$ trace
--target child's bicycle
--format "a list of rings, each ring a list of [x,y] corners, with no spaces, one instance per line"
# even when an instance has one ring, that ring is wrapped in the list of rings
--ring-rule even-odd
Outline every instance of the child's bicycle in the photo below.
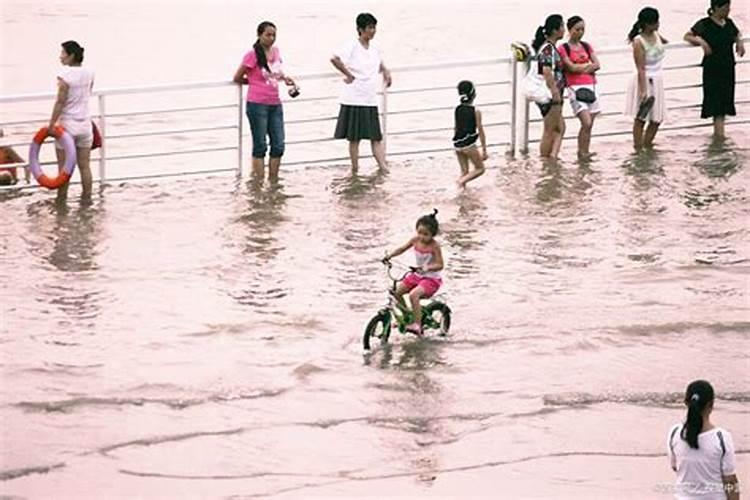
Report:
[[[387,270],[387,274],[392,283],[388,297],[388,302],[369,322],[366,327],[363,339],[364,350],[370,350],[372,339],[379,339],[382,344],[387,344],[391,330],[394,325],[402,334],[406,332],[406,326],[413,322],[413,312],[395,294],[398,283],[404,279],[409,272],[418,272],[417,268],[410,267],[399,277],[394,277],[391,271],[393,266],[392,261],[384,259],[383,263]],[[430,299],[424,299],[426,303],[422,306],[422,327],[423,331],[430,329],[439,330],[439,335],[444,336],[448,333],[451,322],[451,310],[446,304],[438,300]]]

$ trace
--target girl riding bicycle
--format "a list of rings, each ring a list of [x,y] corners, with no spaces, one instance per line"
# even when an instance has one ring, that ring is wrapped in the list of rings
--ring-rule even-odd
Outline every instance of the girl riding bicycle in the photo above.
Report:
[[[440,244],[433,238],[438,234],[439,226],[436,216],[439,210],[434,209],[433,213],[419,218],[416,223],[416,235],[406,243],[385,256],[384,261],[388,261],[392,257],[403,254],[410,248],[414,248],[417,270],[406,275],[395,291],[399,301],[403,303],[403,295],[408,292],[411,305],[414,315],[414,322],[406,327],[407,330],[421,336],[422,332],[421,323],[422,315],[420,299],[432,297],[441,286],[442,280],[439,271],[443,269],[443,260]]]

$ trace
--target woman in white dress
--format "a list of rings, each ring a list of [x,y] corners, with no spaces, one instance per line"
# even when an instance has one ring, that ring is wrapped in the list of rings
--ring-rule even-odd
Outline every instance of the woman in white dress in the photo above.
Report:
[[[634,62],[636,67],[636,72],[632,79],[627,93],[625,114],[634,118],[633,133],[634,149],[639,150],[643,147],[651,147],[659,127],[666,117],[666,108],[662,70],[662,64],[665,54],[664,44],[668,42],[658,33],[659,23],[659,14],[657,10],[647,6],[639,12],[638,19],[628,35],[628,41],[632,44]],[[648,121],[648,126],[643,130]]]

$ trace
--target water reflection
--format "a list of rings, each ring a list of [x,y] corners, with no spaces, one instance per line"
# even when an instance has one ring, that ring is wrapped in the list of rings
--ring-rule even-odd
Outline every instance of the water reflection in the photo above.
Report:
[[[558,160],[552,159],[543,160],[541,174],[542,174],[536,184],[536,197],[539,202],[546,203],[562,198],[563,194],[562,164]]]
[[[694,163],[694,166],[708,178],[727,178],[737,173],[743,164],[743,158],[739,151],[741,151],[730,139],[724,138],[711,137],[704,150],[702,157]]]
[[[379,169],[372,174],[364,176],[354,173],[331,180],[331,190],[338,195],[338,203],[333,214],[333,229],[336,249],[335,254],[346,256],[332,263],[338,284],[333,292],[346,298],[347,304],[352,310],[363,311],[372,307],[371,291],[384,288],[382,269],[378,261],[383,252],[395,243],[389,241],[384,231],[389,221],[388,199],[382,188],[387,176],[387,171]]]
[[[382,169],[376,169],[373,174],[365,175],[361,175],[357,173],[351,173],[342,177],[334,178],[331,183],[331,189],[334,193],[339,195],[344,200],[357,200],[377,193],[384,183],[387,178],[389,171]]]
[[[246,192],[238,185],[233,194],[240,203],[240,214],[232,226],[239,226],[245,236],[240,238],[235,230],[230,230],[226,236],[232,245],[241,240],[240,249],[243,257],[239,264],[231,265],[226,273],[234,275],[235,279],[241,283],[241,289],[231,291],[230,295],[241,304],[255,307],[259,312],[269,312],[264,309],[270,302],[285,298],[287,294],[282,274],[272,272],[268,266],[285,250],[285,246],[279,239],[279,227],[286,219],[285,212],[288,196],[282,183],[274,182],[264,185],[263,180],[252,176],[245,186]]]
[[[488,242],[486,233],[489,229],[489,223],[487,215],[487,207],[476,190],[464,190],[457,196],[456,201],[458,210],[457,215],[454,219],[441,224],[442,238],[452,248],[450,270],[455,279],[464,279],[476,275],[479,269],[478,260],[479,254]]]
[[[46,260],[60,271],[85,271],[97,269],[98,246],[104,224],[105,213],[102,202],[97,206],[85,206],[72,210],[66,205],[57,205],[54,209],[55,222],[51,232],[53,240],[53,248]]]
[[[396,345],[389,344],[365,356],[365,364],[387,370],[391,377],[392,382],[378,386],[378,405],[382,413],[388,416],[387,423],[378,420],[375,424],[404,432],[398,440],[390,440],[388,446],[396,448],[391,455],[402,458],[409,471],[415,473],[417,481],[430,484],[442,464],[436,447],[454,438],[448,426],[453,419],[446,418],[447,408],[444,387],[430,375],[437,366],[446,364],[440,353],[445,343],[431,338],[419,339],[411,337]]]
[[[247,231],[243,250],[244,254],[258,259],[261,264],[273,260],[285,247],[278,242],[278,237],[275,233],[278,226],[285,221],[284,211],[288,198],[284,190],[284,185],[280,183],[271,183],[266,186],[252,178],[247,184],[247,192],[245,196],[246,205],[242,214],[236,219]]]
[[[661,155],[657,149],[643,149],[636,153],[632,153],[623,163],[623,168],[627,176],[631,179],[633,187],[637,191],[648,191],[654,188],[658,188],[662,186],[665,180],[665,173]]]
[[[29,205],[28,211],[29,217],[30,237],[26,240],[30,246],[30,253],[38,256],[54,268],[59,274],[42,274],[48,279],[37,283],[40,293],[36,300],[44,303],[43,308],[53,303],[68,318],[75,318],[88,321],[78,327],[95,328],[93,320],[99,316],[105,306],[103,290],[92,285],[97,282],[98,259],[104,236],[103,229],[106,225],[106,212],[102,201],[97,205],[82,204],[77,208],[72,208],[66,204],[54,204],[50,199],[43,202]],[[70,326],[66,318],[60,321],[64,327]]]

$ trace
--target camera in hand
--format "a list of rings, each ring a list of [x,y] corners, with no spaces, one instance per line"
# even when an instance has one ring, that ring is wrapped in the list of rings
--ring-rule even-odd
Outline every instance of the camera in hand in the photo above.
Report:
[[[293,87],[289,89],[288,93],[290,97],[295,98],[300,95],[300,90],[298,86],[296,85],[294,85]]]

